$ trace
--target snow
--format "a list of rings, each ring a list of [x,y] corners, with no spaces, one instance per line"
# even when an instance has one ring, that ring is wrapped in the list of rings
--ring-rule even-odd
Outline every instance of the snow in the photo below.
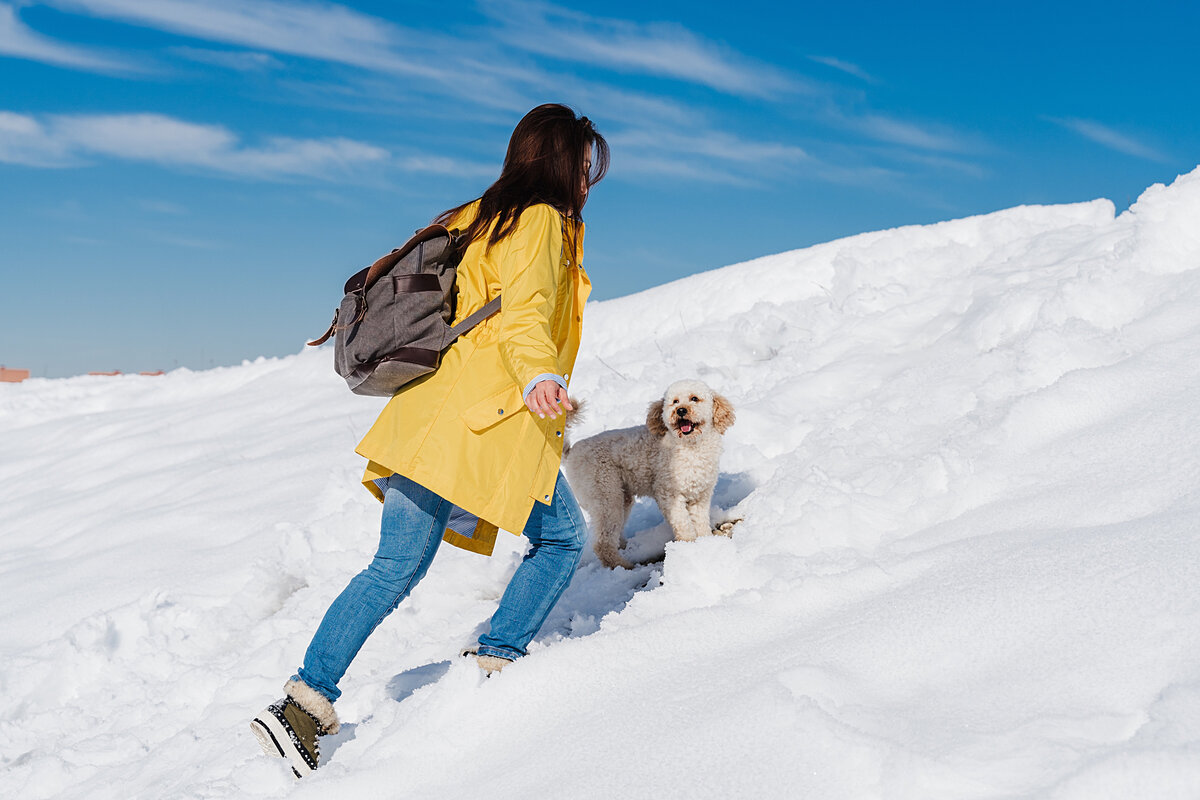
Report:
[[[589,307],[572,392],[590,406],[574,436],[642,422],[647,404],[673,379],[698,376],[733,400],[739,419],[726,438],[715,518],[739,519],[733,537],[667,544],[670,533],[651,501],[637,504],[627,530],[635,557],[666,553],[665,561],[626,572],[601,569],[590,552],[526,658],[489,680],[454,653],[481,632],[521,554],[521,539],[504,535],[492,560],[446,547],[415,594],[374,633],[342,684],[342,732],[323,745],[328,764],[302,782],[259,752],[247,723],[292,674],[328,603],[373,553],[380,506],[358,484],[362,463],[352,450],[382,402],[351,396],[331,370],[329,350],[161,377],[84,377],[0,386],[0,626],[0,796],[34,798],[386,797],[937,798],[1200,798],[1200,424],[1200,168],[1116,214],[1108,201],[1016,209],[932,225],[875,232],[732,266]]]

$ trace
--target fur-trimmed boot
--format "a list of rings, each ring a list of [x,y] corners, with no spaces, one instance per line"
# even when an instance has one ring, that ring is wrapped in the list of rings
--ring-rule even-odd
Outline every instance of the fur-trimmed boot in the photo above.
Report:
[[[460,656],[473,658],[488,678],[493,673],[498,673],[506,666],[512,663],[512,660],[501,657],[488,655],[480,655],[475,648],[467,648],[460,652]]]
[[[477,654],[475,657],[479,666],[484,672],[488,676],[495,672],[499,672],[506,666],[512,663],[511,660],[496,656],[482,655]]]
[[[249,725],[265,754],[288,759],[297,778],[312,773],[320,764],[319,736],[337,733],[341,727],[332,704],[326,697],[299,680],[291,679],[285,685],[285,697],[264,709]]]

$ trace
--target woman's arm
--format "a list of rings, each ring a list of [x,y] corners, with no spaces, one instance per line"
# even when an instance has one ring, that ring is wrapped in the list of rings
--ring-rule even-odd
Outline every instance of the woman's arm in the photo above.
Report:
[[[559,375],[557,348],[553,341],[550,325],[554,310],[562,244],[561,217],[550,206],[539,204],[526,209],[513,232],[502,245],[499,260],[502,302],[499,326],[499,351],[505,367],[514,381],[523,388],[526,403],[535,414],[557,416],[560,401],[569,408],[564,382]]]

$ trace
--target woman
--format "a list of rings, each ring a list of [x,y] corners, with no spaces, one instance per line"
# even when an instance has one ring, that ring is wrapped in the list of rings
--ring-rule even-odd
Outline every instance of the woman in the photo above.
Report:
[[[443,213],[437,221],[463,231],[455,324],[500,294],[502,310],[456,341],[445,353],[440,368],[394,395],[356,450],[369,460],[363,482],[383,503],[380,545],[372,562],[332,603],[306,652],[303,665],[285,686],[286,697],[259,714],[250,726],[268,754],[288,757],[298,776],[319,766],[318,736],[339,730],[333,703],[341,694],[336,685],[370,633],[406,596],[427,571],[441,540],[490,556],[497,528],[522,532],[532,542],[476,649],[468,651],[489,674],[522,655],[573,576],[586,536],[582,514],[560,471],[565,410],[571,410],[566,389],[579,347],[582,312],[591,285],[580,264],[584,230],[580,216],[590,188],[604,176],[608,161],[608,145],[587,119],[560,105],[546,104],[532,110],[515,126],[500,178],[478,199]],[[469,533],[459,524],[448,530],[452,510],[461,509],[480,520]]]

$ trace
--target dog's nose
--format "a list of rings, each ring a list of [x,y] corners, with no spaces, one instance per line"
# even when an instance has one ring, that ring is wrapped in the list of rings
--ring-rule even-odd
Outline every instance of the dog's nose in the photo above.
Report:
[[[678,416],[683,417],[688,414],[688,409],[685,407],[679,407],[676,412]]]

